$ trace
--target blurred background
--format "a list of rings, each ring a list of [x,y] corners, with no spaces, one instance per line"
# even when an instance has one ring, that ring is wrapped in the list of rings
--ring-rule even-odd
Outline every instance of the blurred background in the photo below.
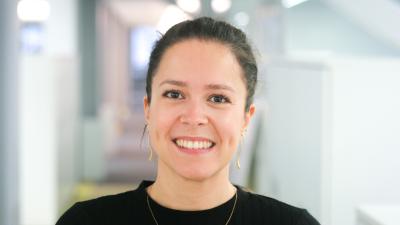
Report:
[[[155,161],[148,161],[147,140],[141,141],[144,124],[142,105],[148,58],[154,42],[171,26],[183,20],[204,16],[211,16],[231,23],[246,32],[256,50],[260,69],[256,103],[257,111],[242,145],[241,170],[232,168],[232,181],[258,192],[307,209],[324,225],[400,225],[400,0],[371,0],[357,1],[333,0],[138,0],[0,0],[0,225],[52,225],[73,202],[134,189],[142,179],[154,180],[156,165]]]

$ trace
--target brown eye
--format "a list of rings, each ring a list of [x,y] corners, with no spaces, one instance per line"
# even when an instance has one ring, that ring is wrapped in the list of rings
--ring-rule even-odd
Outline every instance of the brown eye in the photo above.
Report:
[[[210,99],[211,102],[220,104],[224,103],[228,103],[230,102],[228,98],[222,95],[213,95],[215,96],[211,96]]]
[[[183,96],[179,91],[172,90],[164,92],[163,96],[168,98],[175,99],[183,99]]]

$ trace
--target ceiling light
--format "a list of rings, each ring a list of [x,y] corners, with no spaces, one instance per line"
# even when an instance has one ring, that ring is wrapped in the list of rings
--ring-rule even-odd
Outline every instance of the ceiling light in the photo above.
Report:
[[[183,10],[186,12],[191,13],[195,13],[199,12],[201,7],[201,3],[200,0],[176,0],[177,5]]]
[[[157,25],[157,29],[160,33],[165,34],[165,33],[169,28],[178,23],[187,20],[191,19],[191,17],[189,16],[179,8],[173,5],[170,5],[165,8],[159,20]]]
[[[21,21],[30,22],[39,22],[47,20],[50,14],[50,6],[47,0],[21,0],[18,2],[17,9],[17,13],[18,17]]]
[[[282,5],[286,8],[290,8],[300,4],[309,0],[282,0]]]
[[[212,8],[214,12],[219,13],[223,13],[229,10],[231,6],[231,0],[212,0],[211,5]]]

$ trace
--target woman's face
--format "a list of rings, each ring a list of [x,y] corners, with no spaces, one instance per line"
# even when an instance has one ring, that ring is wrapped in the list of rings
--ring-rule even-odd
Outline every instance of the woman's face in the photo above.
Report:
[[[235,152],[240,140],[242,133],[254,112],[254,105],[251,106],[249,112],[245,112],[246,90],[241,68],[236,59],[228,47],[216,42],[193,39],[180,42],[168,48],[162,58],[152,84],[152,97],[150,105],[145,96],[144,103],[145,116],[148,124],[151,147],[157,152],[159,160],[158,164],[159,170],[167,170],[173,174],[187,179],[199,181],[212,177],[222,171],[227,171],[229,163]]]

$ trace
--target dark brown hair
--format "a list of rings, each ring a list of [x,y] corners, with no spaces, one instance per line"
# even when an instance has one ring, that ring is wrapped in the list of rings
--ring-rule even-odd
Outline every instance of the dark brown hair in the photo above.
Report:
[[[150,57],[146,81],[146,94],[150,105],[151,100],[152,82],[157,70],[163,55],[168,48],[179,42],[190,39],[197,39],[209,41],[216,41],[229,47],[239,63],[242,69],[246,86],[247,94],[246,98],[245,111],[248,111],[250,106],[253,102],[254,93],[257,81],[257,73],[258,71],[256,61],[246,36],[244,32],[227,23],[222,21],[218,21],[208,17],[202,17],[197,19],[185,21],[177,24],[170,28],[155,44]]]

